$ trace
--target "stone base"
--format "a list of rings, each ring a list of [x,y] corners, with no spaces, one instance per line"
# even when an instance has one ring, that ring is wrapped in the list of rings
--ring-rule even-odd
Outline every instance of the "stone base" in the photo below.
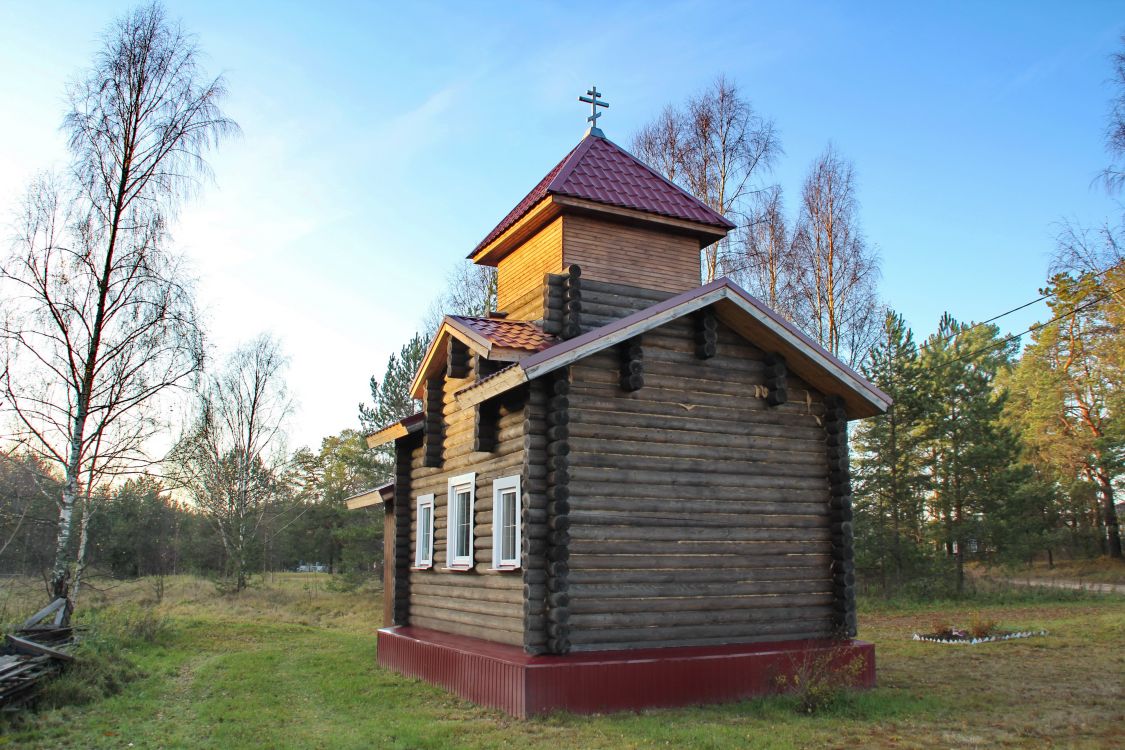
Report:
[[[779,692],[783,679],[827,656],[838,667],[862,658],[863,667],[856,673],[854,687],[869,688],[875,685],[874,645],[863,641],[808,640],[714,646],[585,652],[562,655],[530,656],[517,647],[415,627],[397,626],[378,631],[378,663],[385,668],[436,684],[471,702],[500,709],[519,718],[556,711],[595,713],[728,702]]]

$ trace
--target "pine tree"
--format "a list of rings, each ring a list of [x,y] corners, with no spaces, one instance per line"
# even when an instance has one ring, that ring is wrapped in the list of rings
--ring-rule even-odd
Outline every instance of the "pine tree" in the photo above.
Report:
[[[995,513],[1016,480],[1008,472],[1018,465],[1018,446],[1000,420],[1006,396],[1004,391],[993,386],[998,375],[1010,368],[1016,343],[1002,339],[995,325],[968,326],[944,314],[936,334],[926,340],[919,358],[925,374],[923,393],[925,405],[920,422],[920,434],[930,482],[931,513],[939,522],[936,536],[955,563],[957,592],[963,591],[966,553],[970,547],[979,549],[987,539],[985,521]]]
[[[382,381],[372,375],[370,382],[372,405],[360,404],[358,408],[359,420],[364,433],[372,433],[420,410],[421,404],[410,395],[409,386],[424,357],[428,342],[421,334],[415,334],[413,338],[403,346],[399,352],[389,357]],[[379,466],[378,475],[383,482],[389,480],[393,474],[393,447],[388,445],[376,449]]]
[[[880,340],[873,349],[865,373],[870,380],[892,398],[893,402],[885,415],[862,422],[856,432],[856,513],[857,547],[860,566],[878,574],[884,592],[902,585],[918,554],[922,535],[923,490],[926,480],[922,468],[917,428],[920,413],[919,384],[922,373],[919,367],[917,346],[901,315],[889,310],[885,315]]]
[[[1114,485],[1125,471],[1125,397],[1121,394],[1125,387],[1125,312],[1113,292],[1125,286],[1125,263],[1120,263],[1101,277],[1090,272],[1075,276],[1061,274],[1054,277],[1045,293],[1051,295],[1051,321],[1037,330],[1012,380],[1019,407],[1013,411],[1024,441],[1038,461],[1053,468],[1064,482],[1082,478],[1096,486],[1100,501],[1100,517],[1103,551],[1111,557],[1122,558],[1121,539],[1116,511]]]

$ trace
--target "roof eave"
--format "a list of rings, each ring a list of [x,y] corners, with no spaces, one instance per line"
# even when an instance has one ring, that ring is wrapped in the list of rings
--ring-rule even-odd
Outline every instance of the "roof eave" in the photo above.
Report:
[[[531,208],[510,227],[489,243],[473,251],[467,257],[478,265],[495,266],[512,251],[522,244],[541,228],[558,217],[561,211],[553,195],[547,195]]]
[[[345,499],[345,504],[348,510],[355,510],[386,503],[393,500],[394,483],[390,482],[375,488],[357,493]]]
[[[610,219],[618,222],[659,228],[663,230],[693,236],[699,240],[701,248],[723,239],[735,225],[724,219],[728,226],[721,227],[694,221],[672,217],[653,212],[639,210],[567,195],[553,195],[554,202],[568,213],[573,213]]]
[[[422,425],[421,412],[399,420],[365,437],[368,448],[375,448],[421,430]]]
[[[767,307],[727,279],[723,278],[655,305],[563,343],[524,358],[517,368],[523,373],[522,379],[513,375],[504,379],[507,389],[549,373],[585,357],[707,306],[722,303],[736,307],[755,321],[757,328],[751,328],[735,318],[731,309],[718,308],[725,321],[745,336],[782,349],[787,358],[796,357],[805,376],[819,371],[826,372],[831,376],[831,383],[809,383],[826,393],[844,397],[849,418],[865,418],[883,413],[891,404],[890,398],[845,364],[833,356]],[[485,395],[467,392],[459,404],[477,403],[504,392],[496,385]]]

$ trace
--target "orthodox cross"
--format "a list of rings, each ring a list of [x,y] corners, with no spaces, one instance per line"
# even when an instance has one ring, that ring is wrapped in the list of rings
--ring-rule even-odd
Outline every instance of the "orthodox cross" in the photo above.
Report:
[[[608,108],[610,103],[600,100],[601,93],[597,91],[596,86],[592,86],[587,92],[587,96],[581,96],[577,98],[581,102],[591,104],[591,115],[586,119],[590,122],[592,130],[598,130],[596,121],[603,114],[596,108],[601,107]]]

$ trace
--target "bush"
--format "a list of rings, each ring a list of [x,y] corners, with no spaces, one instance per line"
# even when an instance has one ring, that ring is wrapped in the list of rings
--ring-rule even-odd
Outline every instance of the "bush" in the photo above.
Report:
[[[81,638],[74,652],[75,659],[60,676],[46,683],[38,699],[38,707],[45,708],[84,705],[118,693],[130,682],[144,676],[143,672],[127,657],[129,646],[155,643],[164,639],[170,631],[168,620],[150,607],[130,606],[78,610],[75,623],[83,628]]]
[[[38,700],[38,706],[47,709],[88,704],[118,693],[130,682],[143,676],[143,672],[124,656],[116,645],[109,641],[96,639],[82,641],[74,652],[76,659],[61,675],[47,682]]]
[[[856,686],[867,665],[865,656],[854,653],[842,645],[823,651],[805,654],[794,661],[790,674],[775,678],[778,688],[796,699],[796,710],[803,714],[813,714],[834,707],[847,695],[848,690]]]

